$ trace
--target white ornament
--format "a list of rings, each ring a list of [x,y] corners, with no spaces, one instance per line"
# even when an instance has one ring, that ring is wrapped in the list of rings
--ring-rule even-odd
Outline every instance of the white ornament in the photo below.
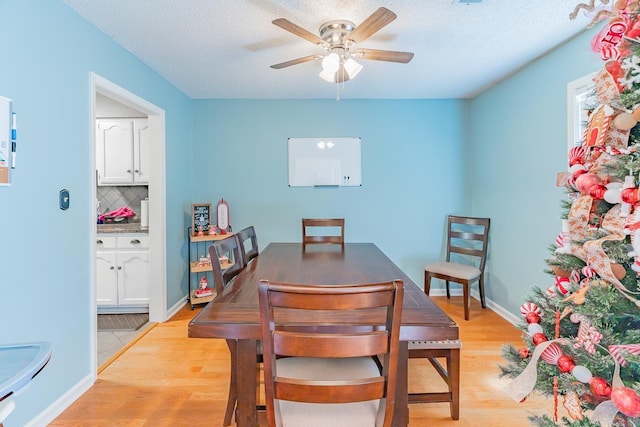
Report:
[[[618,182],[613,182],[606,185],[607,189],[604,194],[604,198],[608,203],[615,204],[621,203],[621,199],[622,183]]]
[[[530,336],[532,336],[537,333],[541,333],[543,332],[543,328],[537,323],[530,323],[528,326],[528,331]]]
[[[573,368],[572,372],[573,376],[579,381],[584,383],[587,384],[591,381],[592,377],[592,373],[589,370],[589,369],[582,365],[577,365]]]

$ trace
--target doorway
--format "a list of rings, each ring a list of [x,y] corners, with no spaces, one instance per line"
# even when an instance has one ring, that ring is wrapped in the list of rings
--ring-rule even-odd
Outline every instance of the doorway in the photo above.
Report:
[[[166,319],[166,239],[165,220],[166,216],[165,179],[165,114],[164,110],[94,73],[90,73],[90,129],[92,129],[90,141],[91,187],[90,204],[91,219],[90,248],[93,261],[91,269],[91,297],[92,347],[93,360],[92,365],[94,376],[97,375],[97,314],[96,291],[96,268],[95,259],[97,226],[95,205],[97,188],[96,175],[96,136],[94,131],[96,115],[96,98],[105,97],[125,107],[138,111],[147,116],[152,148],[150,156],[148,193],[149,197],[149,237],[149,322],[162,322]]]

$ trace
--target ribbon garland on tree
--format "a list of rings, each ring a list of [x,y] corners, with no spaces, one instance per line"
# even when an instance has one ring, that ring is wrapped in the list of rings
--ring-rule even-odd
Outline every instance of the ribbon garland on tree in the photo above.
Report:
[[[615,240],[619,241],[625,239],[626,235],[624,231],[625,221],[620,215],[620,205],[616,205],[608,211],[602,222],[601,228],[610,233],[598,239],[588,240],[581,246],[574,242],[589,238],[589,220],[593,202],[593,198],[588,195],[582,195],[572,204],[569,214],[569,237],[573,243],[570,249],[572,254],[582,260],[603,279],[612,284],[624,296],[635,304],[640,307],[640,301],[630,295],[631,291],[624,286],[613,273],[610,260],[602,248],[603,242]]]
[[[541,311],[537,305],[527,301],[521,307],[521,313],[529,325],[528,329],[534,343],[535,348],[526,367],[507,387],[507,391],[515,401],[521,402],[532,392],[535,387],[537,379],[537,366],[539,359],[558,367],[559,371],[563,373],[571,373],[578,381],[588,384],[592,393],[600,397],[609,398],[597,406],[593,413],[592,420],[600,423],[602,427],[611,426],[617,413],[620,412],[630,417],[640,417],[640,395],[634,390],[625,386],[619,375],[621,352],[626,351],[632,354],[640,354],[640,344],[609,346],[615,351],[610,353],[615,364],[611,385],[602,377],[594,377],[587,367],[577,364],[568,356],[564,355],[559,345],[570,345],[569,340],[565,338],[558,338],[551,340],[546,339],[539,324]],[[581,347],[588,339],[595,346],[602,336],[590,325],[589,320],[585,316],[574,313],[572,317],[572,323],[580,322],[584,332],[576,337],[576,341],[581,343],[576,348]],[[570,395],[565,400],[565,405],[574,419],[582,419],[582,410],[576,402],[577,395]],[[555,333],[559,335],[559,316],[556,311],[556,320]],[[586,345],[584,349],[589,350]]]

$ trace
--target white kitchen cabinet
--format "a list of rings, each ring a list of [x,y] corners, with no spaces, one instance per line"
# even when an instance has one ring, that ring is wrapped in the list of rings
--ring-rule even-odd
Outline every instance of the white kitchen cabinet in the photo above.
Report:
[[[117,262],[117,254],[115,250],[110,251],[102,250],[96,251],[96,296],[98,305],[118,305],[118,289]]]
[[[138,233],[116,236],[98,234],[96,256],[96,295],[99,313],[111,311],[126,312],[128,308],[137,311],[148,306],[149,302],[149,272],[148,235]]]
[[[98,185],[145,185],[149,184],[150,148],[150,138],[147,118],[133,118],[131,119],[96,119],[96,157],[97,179]]]

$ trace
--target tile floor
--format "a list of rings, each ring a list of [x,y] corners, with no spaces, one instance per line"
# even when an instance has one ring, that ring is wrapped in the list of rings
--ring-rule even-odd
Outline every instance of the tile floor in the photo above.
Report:
[[[100,367],[122,348],[139,335],[149,326],[149,322],[136,331],[98,331],[97,354],[97,366]]]

